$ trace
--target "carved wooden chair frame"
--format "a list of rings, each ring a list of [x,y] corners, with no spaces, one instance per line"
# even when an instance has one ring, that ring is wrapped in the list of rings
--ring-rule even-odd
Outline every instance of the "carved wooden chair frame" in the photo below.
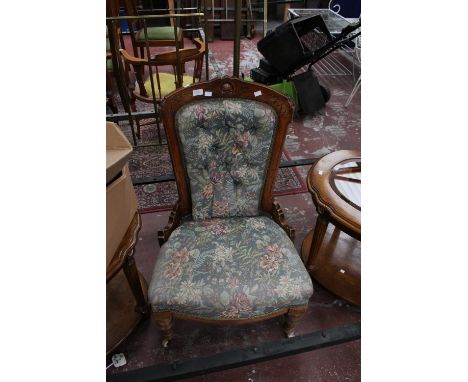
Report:
[[[203,59],[205,52],[205,44],[198,38],[194,39],[195,48],[190,48],[180,49],[178,56],[176,51],[170,51],[157,54],[152,56],[149,64],[147,59],[143,59],[130,55],[125,49],[120,49],[120,53],[125,63],[132,66],[135,76],[136,81],[139,87],[139,92],[133,89],[131,95],[132,108],[136,99],[148,103],[153,103],[153,96],[148,94],[144,86],[144,68],[149,66],[154,67],[157,80],[154,84],[154,90],[159,96],[155,95],[157,103],[160,103],[163,97],[161,95],[161,86],[159,80],[159,71],[158,67],[163,66],[173,66],[174,80],[176,88],[183,87],[182,79],[185,65],[187,62],[194,61],[193,80],[195,82],[201,79],[203,63]],[[129,83],[126,85],[131,89],[131,84]]]
[[[184,49],[184,40],[182,28],[179,29],[177,39],[161,40],[136,40],[138,32],[143,33],[144,26],[142,20],[133,20],[135,21],[128,20],[128,24],[130,32],[130,36],[134,55],[138,57],[138,47],[140,50],[140,57],[145,58],[145,48],[147,42],[149,47],[177,46],[177,41],[178,39],[179,48]],[[122,5],[124,8],[127,16],[138,16],[137,4],[136,0],[121,0]],[[174,5],[173,1],[168,1],[168,9],[174,9]],[[170,25],[174,26],[174,19],[170,17]],[[175,11],[169,11],[168,14],[173,14]]]
[[[139,90],[137,92],[127,75],[126,79],[127,83],[126,86],[130,93],[130,107],[132,112],[136,112],[136,100],[147,103],[154,103],[159,106],[163,98],[158,66],[172,66],[174,75],[174,83],[176,88],[183,87],[183,74],[185,70],[185,64],[192,61],[194,62],[192,79],[193,83],[200,82],[202,74],[203,61],[205,53],[205,43],[199,38],[194,39],[195,48],[185,48],[178,51],[169,51],[153,55],[148,64],[148,60],[132,56],[124,49],[119,50],[125,64],[132,67]],[[153,69],[156,80],[152,84],[154,92],[150,95],[146,90],[144,84],[144,80],[145,68],[151,65]],[[137,128],[137,135],[140,139],[141,129],[141,125],[139,119],[136,120]],[[159,115],[156,115],[158,130],[158,135],[160,138],[159,127]]]
[[[179,89],[163,100],[161,109],[163,122],[166,130],[168,144],[179,194],[179,198],[170,215],[168,223],[164,228],[157,233],[160,247],[168,240],[172,232],[180,225],[182,218],[192,213],[192,206],[189,181],[178,136],[175,125],[175,114],[183,106],[194,101],[217,98],[237,98],[262,102],[270,106],[276,111],[278,118],[278,125],[273,137],[270,158],[261,195],[260,213],[271,217],[287,234],[293,242],[296,231],[288,225],[280,206],[273,198],[273,190],[281,158],[282,151],[288,127],[293,115],[293,108],[287,97],[282,94],[263,85],[243,81],[236,78],[229,78],[225,77]],[[172,325],[174,319],[187,319],[214,324],[239,324],[255,322],[279,316],[285,315],[284,331],[288,337],[294,336],[294,327],[296,322],[306,311],[308,305],[285,308],[266,315],[249,319],[227,320],[212,320],[193,317],[170,311],[160,312],[153,312],[153,318],[158,323],[163,335],[163,347],[172,339]],[[204,93],[201,95],[194,95],[196,88]]]

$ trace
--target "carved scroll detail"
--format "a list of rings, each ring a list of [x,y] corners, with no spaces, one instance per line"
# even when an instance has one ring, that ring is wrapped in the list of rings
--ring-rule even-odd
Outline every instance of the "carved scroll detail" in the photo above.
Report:
[[[168,223],[163,229],[158,231],[158,241],[160,246],[161,246],[168,240],[170,235],[180,224],[181,217],[180,214],[179,202],[177,202],[175,206],[173,208],[169,217]]]
[[[291,240],[292,241],[294,241],[295,235],[295,229],[288,225],[286,218],[279,204],[275,199],[273,202],[272,216],[274,221],[283,228],[283,229],[287,234]]]

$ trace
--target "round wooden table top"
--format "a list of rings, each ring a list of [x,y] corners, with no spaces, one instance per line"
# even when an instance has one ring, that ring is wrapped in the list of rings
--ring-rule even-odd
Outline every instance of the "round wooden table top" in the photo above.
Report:
[[[341,150],[329,154],[320,159],[309,171],[307,178],[307,185],[316,206],[319,211],[326,212],[332,223],[336,223],[342,227],[346,231],[355,237],[360,238],[361,232],[361,157],[360,150]]]

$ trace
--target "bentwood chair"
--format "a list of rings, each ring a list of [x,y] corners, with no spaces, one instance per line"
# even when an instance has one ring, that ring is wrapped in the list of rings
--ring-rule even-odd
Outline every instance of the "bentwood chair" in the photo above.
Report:
[[[163,98],[178,88],[190,85],[200,81],[202,73],[203,59],[205,52],[205,44],[198,38],[194,39],[195,48],[190,48],[180,49],[178,56],[176,50],[157,54],[151,57],[152,82],[149,71],[149,65],[147,59],[138,58],[131,55],[123,49],[119,50],[125,63],[132,67],[136,80],[134,84],[127,84],[131,90],[130,105],[133,112],[136,112],[136,100],[147,103],[151,103],[155,102],[158,106]],[[183,75],[184,70],[189,62],[193,62],[193,71],[192,75]],[[167,72],[161,71],[163,67],[168,67],[172,69],[172,74]],[[137,120],[138,136],[140,133],[140,125]],[[158,123],[158,133],[159,131],[159,121]],[[152,95],[155,94],[154,100]]]
[[[294,229],[289,226],[278,203],[273,200],[272,194],[287,130],[294,111],[287,97],[265,86],[231,78],[221,78],[176,90],[163,100],[161,110],[179,194],[179,199],[170,216],[168,225],[158,233],[161,249],[154,268],[148,294],[154,318],[162,330],[163,346],[167,346],[173,335],[173,319],[190,319],[213,324],[239,324],[259,321],[282,315],[286,316],[284,330],[289,337],[294,336],[295,323],[304,314],[313,291],[312,282],[293,243]]]
[[[176,34],[173,25],[173,19],[170,19],[171,26],[151,26],[146,28],[147,35],[145,37],[144,25],[141,20],[128,20],[128,24],[130,29],[134,56],[138,56],[138,47],[140,51],[140,57],[144,58],[145,54],[146,38],[147,37],[149,47],[176,46],[177,40],[180,48],[184,48],[183,30],[179,27],[176,28],[177,32]],[[136,0],[119,0],[123,2],[125,10],[127,16],[138,16],[138,12]],[[174,9],[174,1],[168,0],[168,8]],[[177,39],[174,37],[177,33]]]

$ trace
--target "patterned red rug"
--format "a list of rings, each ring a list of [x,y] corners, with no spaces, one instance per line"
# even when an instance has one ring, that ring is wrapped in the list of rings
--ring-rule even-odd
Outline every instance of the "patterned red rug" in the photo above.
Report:
[[[157,128],[155,124],[142,126],[141,136],[141,140],[138,147],[134,148],[129,161],[130,172],[134,180],[143,178],[168,175],[172,175],[173,171],[167,144],[157,145]],[[137,196],[140,213],[144,213],[168,210],[175,204],[178,198],[177,186],[174,180],[169,182],[155,183],[144,185],[138,185],[134,187]],[[274,194],[275,196],[294,194],[306,192],[307,188],[300,174],[296,168],[281,168],[276,179]],[[130,138],[129,124],[121,123],[121,127],[125,134]],[[284,150],[283,155],[283,159],[289,160],[291,159],[288,153]],[[161,127],[161,132],[164,137],[164,133]]]
[[[353,75],[323,75],[317,71],[320,81],[330,89],[332,97],[325,107],[314,115],[295,115],[293,122],[290,126],[285,144],[283,159],[295,159],[319,157],[335,150],[354,148],[360,148],[360,90],[348,108],[344,107],[346,100],[354,85]],[[131,172],[134,179],[172,174],[172,167],[167,150],[167,146],[157,146],[157,129],[155,124],[142,127],[142,139],[131,156],[130,165]],[[141,213],[168,210],[174,205],[177,199],[177,190],[175,182],[165,182],[139,186],[135,187]],[[218,77],[232,74],[232,41],[216,41],[211,44],[209,62],[210,78]],[[307,191],[303,178],[306,174],[308,167],[281,169],[276,180],[275,195],[285,195],[302,193]],[[250,69],[257,66],[260,55],[256,48],[256,40],[241,39],[241,48],[240,73],[249,74]],[[137,102],[137,111],[152,111],[152,105]],[[119,123],[131,142],[132,142],[128,121]],[[123,107],[119,104],[119,109],[123,112]],[[340,61],[340,56],[337,52],[336,57]],[[164,136],[163,127],[160,132]]]

